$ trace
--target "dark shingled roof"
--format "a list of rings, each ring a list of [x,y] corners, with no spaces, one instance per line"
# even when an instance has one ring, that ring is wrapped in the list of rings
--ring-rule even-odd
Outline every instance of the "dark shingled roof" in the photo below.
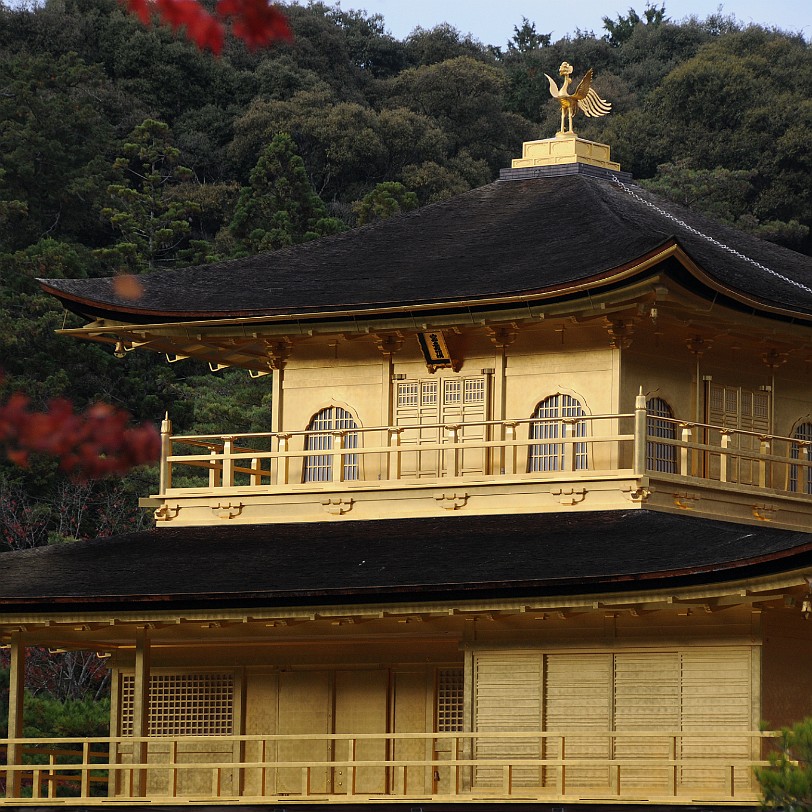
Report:
[[[569,283],[596,277],[628,264],[674,240],[717,282],[766,304],[799,313],[812,314],[812,259],[748,235],[666,202],[630,185],[638,199],[612,180],[573,174],[527,180],[502,180],[396,218],[297,247],[199,267],[159,272],[142,278],[145,293],[136,301],[124,300],[114,292],[111,279],[44,280],[43,288],[61,298],[68,307],[86,315],[128,314],[127,319],[140,322],[225,316],[300,314],[474,300],[555,289]],[[765,270],[688,229],[646,204],[650,200],[691,227],[771,269]]]
[[[678,586],[736,579],[807,564],[812,560],[812,534],[760,526],[756,527],[642,510],[507,516],[459,516],[423,519],[163,529],[0,555],[0,605],[6,613],[15,607],[53,611],[54,607],[81,604],[94,608],[132,608],[140,604],[179,607],[230,605],[294,605],[345,602],[392,601],[560,594]]]

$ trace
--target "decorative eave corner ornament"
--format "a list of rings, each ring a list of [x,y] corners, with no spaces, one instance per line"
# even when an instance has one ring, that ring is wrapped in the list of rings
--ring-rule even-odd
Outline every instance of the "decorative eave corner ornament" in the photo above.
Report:
[[[589,69],[579,83],[574,93],[569,92],[572,79],[573,67],[567,62],[563,62],[558,70],[563,79],[560,89],[552,77],[546,74],[550,87],[550,95],[559,102],[561,113],[561,126],[554,138],[524,142],[521,157],[513,160],[510,169],[501,170],[500,177],[504,179],[520,179],[578,172],[602,173],[607,170],[613,173],[620,173],[620,164],[611,160],[610,149],[608,145],[579,138],[573,129],[573,118],[579,110],[587,117],[603,117],[611,111],[611,104],[600,97],[592,86],[593,70]],[[568,116],[568,129],[564,128]]]
[[[593,68],[588,70],[578,85],[574,94],[569,94],[569,87],[572,82],[573,67],[567,62],[563,62],[559,69],[559,73],[563,78],[562,86],[558,88],[553,78],[545,73],[549,83],[551,96],[559,101],[561,109],[561,124],[559,134],[573,133],[573,117],[578,110],[582,111],[587,117],[601,117],[608,114],[611,110],[611,104],[602,99],[591,86],[593,75]],[[565,131],[565,116],[568,116],[568,130]]]

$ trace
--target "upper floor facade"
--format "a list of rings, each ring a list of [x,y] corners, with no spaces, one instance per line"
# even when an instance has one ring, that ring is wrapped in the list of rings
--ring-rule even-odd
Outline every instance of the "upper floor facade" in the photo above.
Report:
[[[558,173],[550,177],[507,179],[411,215],[297,249],[190,271],[165,272],[145,278],[138,299],[125,301],[107,279],[42,284],[92,322],[67,334],[111,344],[122,358],[135,349],[204,361],[215,372],[238,367],[255,377],[272,375],[273,397],[266,434],[241,435],[228,425],[216,436],[177,436],[164,420],[160,490],[144,503],[155,509],[159,526],[438,516],[450,510],[477,514],[646,507],[743,522],[770,522],[785,528],[806,528],[810,520],[812,416],[812,272],[808,258],[754,240],[648,197],[612,172],[607,178]]]

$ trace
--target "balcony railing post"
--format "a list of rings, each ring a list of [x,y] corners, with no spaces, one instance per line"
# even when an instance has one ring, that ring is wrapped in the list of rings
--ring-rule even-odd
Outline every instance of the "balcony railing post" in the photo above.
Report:
[[[82,768],[80,782],[80,797],[85,798],[90,797],[90,743],[86,741],[82,745]]]
[[[761,458],[758,462],[758,481],[760,487],[766,487],[768,482],[772,480],[768,475],[768,466],[769,462],[766,458],[771,452],[771,442],[769,437],[765,436],[760,436],[760,452]]]
[[[723,430],[721,434],[721,448],[722,450],[720,456],[720,482],[724,483],[728,482],[729,456],[729,450],[731,442],[731,432],[729,431]]]
[[[55,769],[56,761],[56,756],[50,753],[49,757],[48,784],[47,794],[49,798],[55,798],[57,793],[57,770]]]
[[[161,425],[161,445],[159,475],[159,494],[162,496],[166,494],[168,488],[172,488],[171,475],[171,464],[168,459],[171,454],[172,442],[171,438],[172,424],[167,411]]]
[[[567,442],[575,436],[573,421],[563,420],[561,424],[562,454],[562,471],[570,472],[575,470],[575,449],[574,442]]]
[[[680,461],[680,466],[679,473],[686,477],[691,475],[691,452],[690,445],[693,439],[693,427],[689,424],[681,424],[681,434]]]
[[[212,447],[210,451],[210,456],[212,457],[211,466],[209,469],[209,487],[211,488],[220,487],[222,483],[222,462],[217,459],[217,448]]]
[[[390,450],[388,453],[388,459],[387,478],[390,480],[399,480],[401,477],[401,452],[400,452],[402,428],[390,427],[388,430],[388,446]]]
[[[345,447],[345,431],[331,431],[333,439],[333,447],[331,463],[331,480],[334,482],[340,482],[344,480],[344,456],[342,453]]]
[[[347,793],[352,796],[356,794],[356,768],[354,764],[356,757],[356,740],[352,737],[348,742],[348,760],[349,762],[347,772]]]
[[[504,449],[504,469],[503,473],[509,476],[515,474],[517,469],[517,447],[515,444],[517,437],[517,422],[505,422],[504,424],[506,445]]]
[[[281,456],[277,458],[276,477],[275,485],[287,485],[289,481],[290,458],[286,456]],[[289,450],[289,446],[290,434],[280,434],[277,436],[278,442],[278,447],[277,449],[280,454],[286,454]]]
[[[446,428],[446,441],[455,447],[445,450],[446,457],[445,464],[447,477],[451,478],[459,476],[459,449],[455,446],[459,441],[459,435],[460,425],[448,425]]]
[[[634,440],[633,471],[636,476],[641,476],[646,474],[647,424],[647,408],[646,397],[641,387],[635,401],[634,424]]]
[[[223,449],[222,472],[222,486],[226,488],[234,487],[234,461],[233,457],[234,445],[234,437],[224,437]]]
[[[798,456],[800,465],[799,465],[797,481],[799,493],[812,493],[812,488],[809,487],[812,482],[812,470],[809,465],[810,459],[810,447],[808,444],[800,445]]]

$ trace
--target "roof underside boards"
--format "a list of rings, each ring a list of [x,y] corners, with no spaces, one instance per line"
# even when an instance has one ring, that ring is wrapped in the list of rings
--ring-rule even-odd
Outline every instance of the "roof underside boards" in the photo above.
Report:
[[[192,268],[164,271],[141,277],[145,291],[136,301],[117,296],[111,279],[43,280],[44,289],[62,299],[67,307],[88,317],[103,316],[144,323],[163,320],[319,313],[474,301],[554,290],[583,280],[598,281],[675,241],[699,267],[721,286],[770,307],[807,315],[812,314],[812,259],[758,239],[661,200],[635,186],[622,186],[613,181],[578,174],[518,181],[499,181],[403,216],[288,249]],[[768,271],[689,229],[695,229],[767,267]],[[647,200],[674,217],[651,208]]]
[[[749,526],[643,510],[561,514],[342,522],[165,529],[23,551],[0,554],[0,609],[7,614],[16,608],[53,613],[71,607],[127,609],[150,603],[153,607],[280,606],[365,602],[558,595],[589,592],[616,592],[717,583],[796,569],[812,562],[812,533]]]

